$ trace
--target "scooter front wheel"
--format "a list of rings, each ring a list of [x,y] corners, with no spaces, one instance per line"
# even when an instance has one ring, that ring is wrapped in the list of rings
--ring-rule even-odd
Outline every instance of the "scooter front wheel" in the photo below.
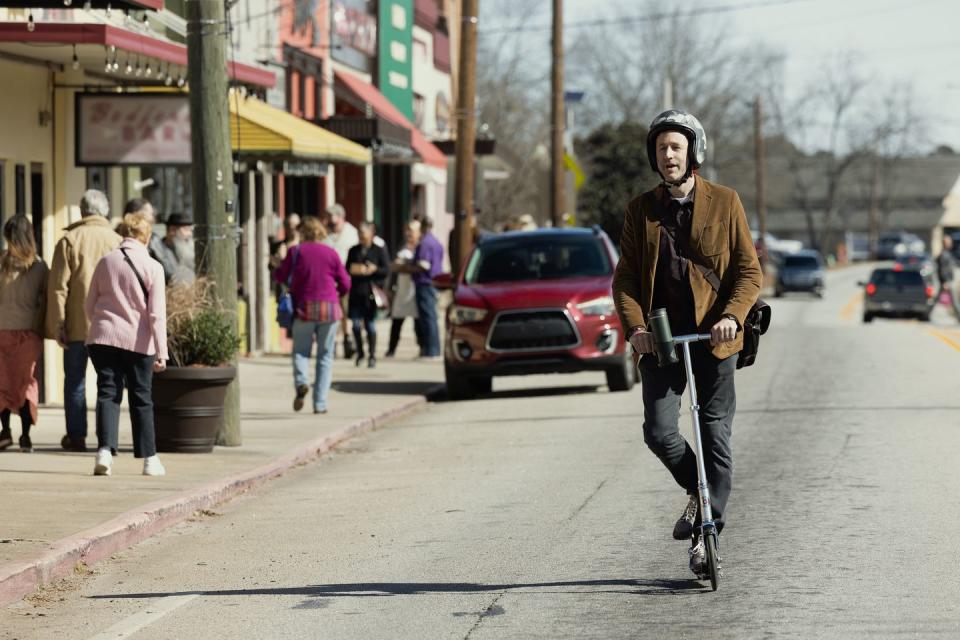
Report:
[[[709,579],[712,591],[716,591],[718,587],[720,575],[720,563],[717,537],[715,532],[711,532],[705,536],[705,552]]]

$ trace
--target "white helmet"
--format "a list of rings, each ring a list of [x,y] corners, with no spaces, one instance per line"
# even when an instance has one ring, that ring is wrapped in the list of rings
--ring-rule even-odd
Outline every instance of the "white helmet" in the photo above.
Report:
[[[688,164],[686,173],[677,184],[681,184],[687,179],[694,169],[700,168],[705,160],[707,144],[705,131],[697,118],[683,110],[673,109],[663,112],[656,116],[650,125],[647,140],[647,149],[648,159],[652,170],[663,177],[659,170],[656,157],[656,140],[658,135],[665,131],[677,131],[685,135],[688,139]]]

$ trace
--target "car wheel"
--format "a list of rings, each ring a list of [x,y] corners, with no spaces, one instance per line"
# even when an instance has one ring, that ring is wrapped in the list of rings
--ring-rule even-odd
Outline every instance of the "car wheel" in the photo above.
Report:
[[[774,297],[777,298],[781,298],[783,295],[783,290],[778,287],[778,288],[775,289],[774,293]]]
[[[445,369],[445,379],[448,399],[453,400],[467,400],[473,398],[475,394],[474,388],[469,378],[451,371],[447,366]]]
[[[930,312],[927,312],[919,314],[918,319],[922,322],[930,322],[931,318],[931,316]]]
[[[865,312],[863,315],[863,322],[865,323],[871,323],[874,317],[873,314]]]
[[[628,349],[623,356],[622,363],[615,367],[606,370],[606,379],[608,388],[612,392],[616,392],[629,391],[635,385],[635,378],[632,355]]]
[[[817,298],[822,299],[824,296],[824,290],[822,289],[815,289],[814,294]]]

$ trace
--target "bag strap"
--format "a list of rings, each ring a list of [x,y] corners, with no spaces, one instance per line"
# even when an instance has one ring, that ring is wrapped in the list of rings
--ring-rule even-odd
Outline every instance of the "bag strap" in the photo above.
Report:
[[[286,281],[286,285],[288,289],[290,288],[298,257],[299,253],[299,246],[294,246],[291,250],[293,253],[291,268]]]
[[[126,248],[121,247],[120,250],[123,255],[125,260],[130,266],[136,276],[144,295],[146,305],[149,305],[149,293],[144,281],[140,273],[129,256]]]
[[[675,237],[686,259],[698,269],[714,290],[716,294],[719,293],[721,284],[719,278],[713,269],[702,264],[694,259],[689,240],[681,229]]]

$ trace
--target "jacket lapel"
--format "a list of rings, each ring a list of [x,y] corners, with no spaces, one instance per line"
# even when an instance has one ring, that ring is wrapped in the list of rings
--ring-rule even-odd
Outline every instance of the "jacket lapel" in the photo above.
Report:
[[[694,204],[691,225],[691,234],[690,243],[692,247],[699,247],[699,241],[705,227],[711,216],[711,210],[713,197],[709,182],[702,179],[698,176],[696,180],[694,199]]]

